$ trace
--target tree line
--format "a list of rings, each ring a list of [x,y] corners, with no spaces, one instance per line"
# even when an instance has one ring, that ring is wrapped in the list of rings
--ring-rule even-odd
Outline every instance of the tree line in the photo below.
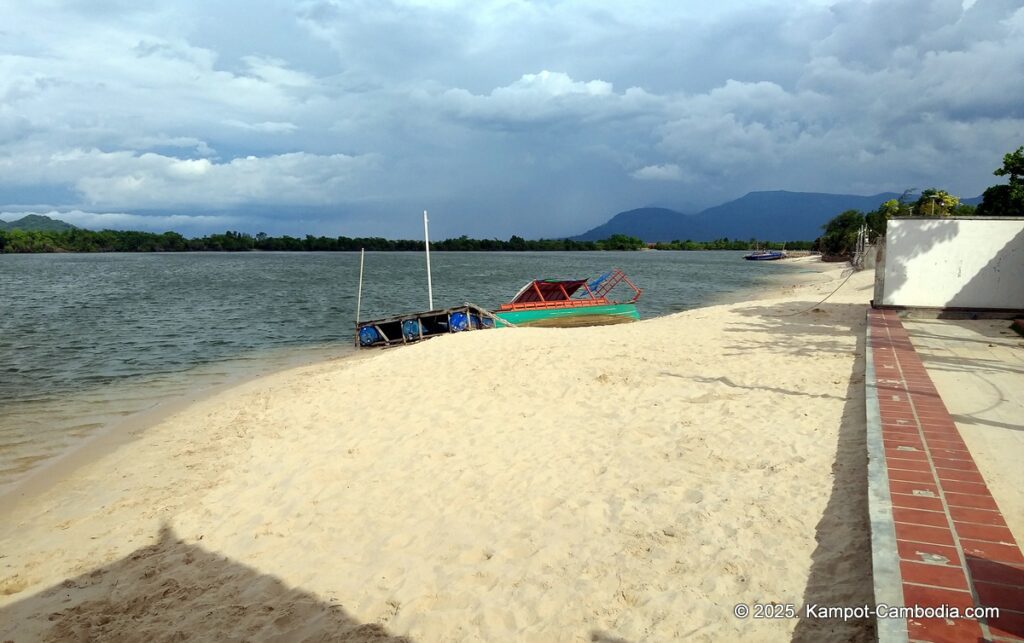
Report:
[[[727,237],[704,242],[689,240],[675,240],[666,243],[662,242],[650,244],[649,247],[659,250],[681,250],[685,251],[708,250],[749,250],[755,248],[778,250],[812,250],[816,248],[816,241],[794,240],[780,242],[758,240],[753,238],[746,240],[735,239],[731,240]]]
[[[397,240],[374,237],[367,238],[333,237],[307,235],[302,238],[287,236],[274,237],[263,233],[254,235],[233,231],[189,239],[176,232],[157,233],[129,231],[75,229],[63,231],[29,231],[16,230],[0,230],[0,252],[8,253],[101,252],[184,252],[207,251],[217,252],[282,251],[304,252],[313,251],[423,251],[423,240]],[[550,239],[528,240],[515,235],[506,241],[495,239],[472,239],[466,236],[431,242],[431,249],[441,251],[571,251],[638,250],[648,245],[639,238],[617,234],[600,241],[579,241],[568,239]]]
[[[1024,145],[1015,151],[1004,155],[1002,166],[994,171],[994,175],[1008,177],[1008,183],[990,187],[984,191],[981,202],[977,207],[960,203],[959,198],[944,190],[933,188],[923,190],[915,201],[910,200],[911,190],[906,190],[900,198],[887,201],[880,205],[878,209],[865,213],[858,210],[847,210],[837,215],[823,226],[824,234],[819,238],[820,249],[825,255],[846,256],[853,254],[861,227],[865,228],[869,242],[885,236],[888,220],[894,217],[911,217],[1024,216]]]
[[[302,238],[288,236],[274,237],[261,233],[254,235],[233,231],[189,239],[176,232],[155,233],[130,231],[72,229],[64,231],[28,231],[16,230],[0,230],[0,253],[111,252],[171,252],[320,251],[424,251],[423,240],[396,240],[377,237],[362,238],[314,236],[309,234]],[[567,239],[550,239],[528,240],[516,235],[507,240],[470,238],[466,236],[431,242],[431,249],[438,251],[573,251],[636,250],[648,247],[661,250],[746,250],[754,246],[779,249],[812,249],[815,243],[810,241],[764,242],[724,238],[705,242],[686,240],[649,244],[634,236],[616,234],[604,240],[582,241]]]

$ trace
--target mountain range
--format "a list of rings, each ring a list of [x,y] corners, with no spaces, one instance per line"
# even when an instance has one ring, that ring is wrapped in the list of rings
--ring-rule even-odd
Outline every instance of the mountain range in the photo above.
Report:
[[[706,241],[726,237],[744,239],[752,238],[771,241],[812,240],[821,235],[823,225],[836,215],[846,210],[853,209],[867,212],[875,209],[883,202],[901,197],[895,193],[882,193],[870,196],[780,191],[750,192],[738,199],[691,214],[663,208],[651,207],[629,210],[615,215],[607,222],[573,238],[577,240],[601,240],[617,233],[637,237],[649,242],[681,240]],[[980,198],[964,199],[962,203],[975,204]]]
[[[881,193],[870,196],[782,191],[761,191],[749,193],[738,199],[691,214],[661,207],[646,207],[618,213],[605,223],[572,238],[583,241],[604,240],[615,234],[623,234],[651,242],[681,240],[708,241],[725,237],[736,239],[756,239],[764,241],[812,240],[821,235],[823,225],[836,215],[846,210],[872,211],[887,200],[899,198],[897,193]],[[59,231],[75,229],[74,225],[42,215],[30,214],[10,223],[0,220],[0,230]],[[963,204],[978,205],[982,197],[962,199]]]

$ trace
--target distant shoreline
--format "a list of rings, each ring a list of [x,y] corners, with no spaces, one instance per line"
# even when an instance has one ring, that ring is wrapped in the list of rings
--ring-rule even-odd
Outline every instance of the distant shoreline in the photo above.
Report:
[[[355,253],[361,250],[295,250],[289,249],[269,250],[255,248],[242,250],[219,250],[213,249],[181,250],[100,250],[90,251],[57,249],[53,250],[27,251],[0,251],[0,255],[53,254],[114,255],[121,254],[209,254],[228,253],[232,254],[261,253],[303,253],[316,252],[339,253]],[[474,249],[458,250],[435,248],[432,242],[431,252],[474,252],[478,253],[501,252],[620,252],[624,251],[704,252],[747,252],[748,248],[737,249],[731,248],[678,248],[670,249],[651,247],[640,248],[633,250],[595,250],[534,249],[520,250],[509,250],[505,249],[485,250]],[[422,248],[418,250],[394,250],[365,248],[366,252],[410,253],[423,252]],[[816,253],[808,250],[794,250],[790,258],[810,256]]]
[[[16,229],[0,229],[0,254],[29,254],[70,252],[93,253],[150,252],[189,252],[312,251],[351,252],[363,250],[378,251],[423,251],[426,247],[422,240],[395,240],[378,237],[334,237],[306,235],[302,238],[289,236],[273,237],[260,233],[254,235],[233,231],[189,239],[176,232],[155,233],[134,231],[67,229]],[[771,249],[811,250],[816,242],[802,240],[768,241],[751,238],[742,240],[725,237],[711,241],[673,240],[669,242],[648,242],[636,237],[620,234],[614,234],[602,240],[548,239],[528,240],[513,234],[508,240],[492,239],[472,239],[465,235],[430,243],[431,250],[460,252],[471,251],[634,251],[646,249],[671,250],[748,250],[755,247]]]

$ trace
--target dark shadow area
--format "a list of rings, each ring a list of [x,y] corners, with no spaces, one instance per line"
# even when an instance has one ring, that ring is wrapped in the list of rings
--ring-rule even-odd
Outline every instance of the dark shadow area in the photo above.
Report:
[[[864,380],[865,368],[865,328],[863,323],[848,330],[856,335],[855,361],[850,376],[837,443],[836,456],[832,467],[833,483],[828,504],[816,527],[816,548],[812,555],[812,565],[803,597],[804,605],[835,606],[851,606],[873,604],[874,596],[868,503],[866,420]],[[791,640],[803,642],[834,640],[851,641],[872,641],[876,639],[876,625],[874,619],[849,620],[809,618],[802,612]],[[865,306],[857,306],[863,320],[866,312]]]
[[[1024,606],[1019,599],[1021,588],[1024,588],[1024,569],[971,555],[966,555],[967,564],[978,595],[980,606],[999,608],[1000,617],[986,619],[992,635],[1005,638],[1016,637],[1024,638]]]
[[[732,388],[736,388],[746,390],[759,390],[788,395],[804,396],[814,398],[839,399],[845,399],[838,396],[826,394],[814,394],[793,390],[775,387],[737,384],[727,377],[712,377],[690,376],[663,371],[659,374],[684,379],[706,384],[717,382],[722,383]]]
[[[915,328],[914,338],[935,339],[942,341],[953,340],[963,342],[981,344],[989,344],[995,341],[1017,340],[1018,338],[1007,321],[1005,329],[975,324],[971,326],[968,322],[978,320],[970,319],[944,317],[940,315],[935,318],[941,320],[941,326],[949,325],[969,329],[981,337],[977,338],[969,338],[962,335],[951,336],[939,334],[940,331],[928,332]],[[915,315],[908,315],[903,318],[904,322],[921,324],[925,320]]]
[[[847,336],[854,331],[848,319],[864,319],[867,308],[862,304],[822,303],[816,304],[813,300],[772,305],[758,305],[737,309],[737,313],[750,317],[749,321],[741,326],[728,327],[725,332],[736,333],[755,331],[768,331],[772,337],[766,340],[740,339],[728,347],[729,351],[724,356],[741,358],[753,351],[775,354],[813,358],[820,357],[823,353],[850,354],[849,344],[835,337]],[[863,334],[862,322],[860,327],[859,333]]]
[[[390,635],[382,624],[363,624],[350,617],[341,605],[324,602],[312,594],[288,586],[276,578],[178,539],[169,527],[162,527],[158,542],[110,564],[71,579],[0,609],[0,640],[85,641],[89,640],[148,641],[208,640],[231,641],[271,639],[285,641],[410,642],[407,638]],[[32,635],[14,637],[13,627],[23,628]]]
[[[935,317],[942,320],[940,328],[947,327],[959,327],[984,338],[969,340],[979,342],[984,342],[988,339],[1004,341],[1008,339],[1013,340],[1018,339],[1011,325],[1011,315],[995,313],[991,314],[977,313],[956,315],[952,313],[946,315],[939,315]],[[941,339],[950,339],[958,341],[969,341],[967,337],[962,334],[950,335],[943,335],[936,333],[935,337]],[[920,322],[928,319],[920,317],[916,313],[908,315],[903,319],[910,322]],[[991,325],[977,324],[979,320],[991,321]]]
[[[626,639],[620,638],[599,630],[595,630],[591,632],[590,639],[593,643],[631,643]]]
[[[900,313],[900,317],[906,324],[929,325],[929,331],[914,329],[913,336],[948,341],[988,344],[995,342],[1019,342],[1020,338],[1013,327],[1012,319],[1014,315],[1010,313],[990,312],[934,312],[914,310]],[[957,328],[979,337],[975,338],[969,337],[964,333],[952,333],[947,330],[952,328]],[[985,324],[977,324],[977,321],[985,321]],[[932,321],[937,323],[932,327]]]
[[[994,319],[1011,320],[1021,315],[1021,311],[1013,311],[985,309],[973,309],[969,308],[961,309],[950,308],[945,310],[932,311],[935,319],[952,320],[969,320]],[[921,318],[922,313],[930,312],[913,309],[913,317]]]
[[[929,354],[921,356],[925,367],[935,367],[947,371],[958,371],[971,373],[986,372],[1003,372],[1024,375],[1024,369],[1014,368],[1001,360],[985,359],[966,357],[945,357]],[[917,336],[915,332],[910,331],[911,342]]]
[[[1024,308],[1024,277],[1018,267],[1024,265],[1024,230],[1021,230],[1000,249],[993,258],[966,283],[947,305],[957,307],[972,307],[1014,309]],[[993,293],[982,300],[978,299],[985,293]]]
[[[950,414],[955,423],[966,424],[985,425],[993,427],[1019,431],[1024,431],[1024,426],[1017,424],[1013,424],[980,418],[970,415]]]

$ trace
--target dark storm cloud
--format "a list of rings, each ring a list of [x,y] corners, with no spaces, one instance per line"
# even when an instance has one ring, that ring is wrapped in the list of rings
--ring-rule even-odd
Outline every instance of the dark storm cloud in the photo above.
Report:
[[[279,233],[415,235],[419,210],[430,208],[439,234],[552,236],[577,232],[620,210],[647,204],[712,204],[757,188],[866,193],[936,185],[972,197],[990,184],[1002,154],[1024,142],[1024,16],[1021,2],[936,0],[770,3],[728,2],[705,8],[665,2],[613,3],[317,0],[312,2],[129,4],[110,1],[43,4],[7,3],[0,47],[0,211],[51,210],[84,225],[200,230],[230,227]]]

